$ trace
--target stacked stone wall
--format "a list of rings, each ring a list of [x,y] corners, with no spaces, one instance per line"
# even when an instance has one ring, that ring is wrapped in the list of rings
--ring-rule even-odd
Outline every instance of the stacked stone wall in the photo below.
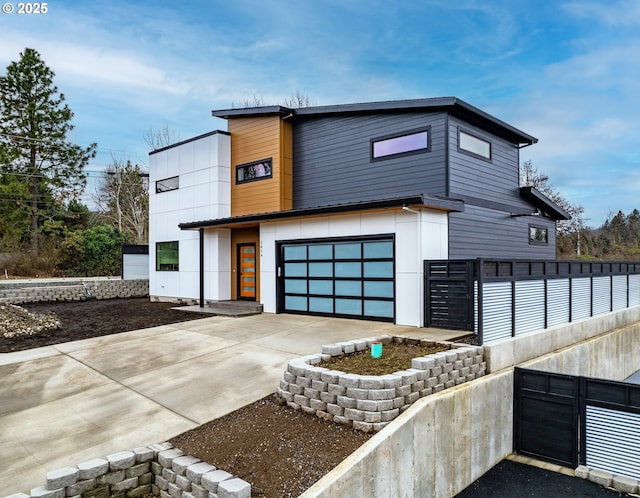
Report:
[[[20,493],[7,496],[6,498],[64,498],[68,497],[89,498],[137,498],[151,495],[163,498],[251,498],[251,485],[245,481],[183,452],[169,443],[161,443],[109,455],[105,458],[98,458],[81,463],[74,467],[67,467],[47,473],[45,485],[31,490],[30,494]]]
[[[149,280],[124,280],[117,278],[86,278],[84,279],[61,279],[37,281],[12,281],[0,282],[0,302],[16,304],[39,302],[54,302],[81,301],[94,298],[100,300],[118,298],[145,297],[149,296]]]
[[[419,399],[485,375],[486,364],[482,347],[448,343],[435,343],[431,341],[420,341],[424,345],[444,344],[451,349],[412,360],[412,368],[380,376],[372,376],[351,374],[322,367],[322,361],[332,357],[370,349],[372,342],[400,343],[408,339],[401,337],[384,336],[380,338],[369,338],[323,346],[322,353],[290,360],[277,392],[278,396],[291,407],[366,432],[378,432]]]

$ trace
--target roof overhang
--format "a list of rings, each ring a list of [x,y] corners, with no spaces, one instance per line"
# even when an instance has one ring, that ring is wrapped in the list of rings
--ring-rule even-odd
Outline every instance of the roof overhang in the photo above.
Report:
[[[433,98],[389,101],[305,107],[294,109],[278,106],[266,106],[219,110],[213,110],[212,115],[223,119],[272,115],[278,115],[295,119],[303,119],[336,115],[363,114],[372,114],[427,111],[434,112],[442,111],[450,113],[454,116],[497,135],[519,146],[525,146],[537,143],[538,139],[475,107],[456,97],[439,97]]]
[[[565,210],[532,186],[520,187],[521,196],[530,202],[541,211],[556,221],[567,220],[571,219],[571,215]]]
[[[386,199],[331,205],[308,208],[294,209],[274,212],[244,215],[210,220],[180,223],[179,228],[183,230],[190,230],[204,228],[230,228],[255,225],[265,222],[325,215],[338,214],[386,209],[399,209],[404,207],[421,208],[429,208],[442,211],[464,211],[464,203],[460,200],[424,195],[409,196]]]

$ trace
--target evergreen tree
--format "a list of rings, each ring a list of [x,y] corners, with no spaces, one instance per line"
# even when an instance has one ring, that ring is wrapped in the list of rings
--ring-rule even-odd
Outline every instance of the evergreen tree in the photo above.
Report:
[[[9,64],[5,75],[0,77],[0,145],[1,183],[3,187],[2,210],[11,212],[12,202],[27,211],[29,222],[26,235],[32,254],[38,254],[38,237],[43,219],[52,217],[62,204],[79,197],[85,188],[86,180],[83,170],[90,158],[95,157],[96,143],[84,148],[70,142],[66,136],[74,128],[71,122],[74,114],[64,102],[65,98],[53,83],[54,73],[45,63],[37,51],[27,47],[20,55],[20,60]]]

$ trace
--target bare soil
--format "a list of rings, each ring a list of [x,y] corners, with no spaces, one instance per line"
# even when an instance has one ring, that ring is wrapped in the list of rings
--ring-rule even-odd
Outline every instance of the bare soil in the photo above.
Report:
[[[369,435],[278,404],[274,394],[177,437],[170,442],[185,452],[252,483],[252,496],[271,498],[297,497],[369,439]],[[60,321],[60,329],[36,334],[7,338],[0,337],[0,352],[4,353],[179,322],[211,316],[174,310],[175,305],[167,303],[153,303],[144,298],[62,303],[41,303],[23,305],[33,313],[55,313]]]

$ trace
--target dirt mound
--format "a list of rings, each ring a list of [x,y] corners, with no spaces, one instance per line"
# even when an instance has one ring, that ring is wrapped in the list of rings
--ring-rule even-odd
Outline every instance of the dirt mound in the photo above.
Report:
[[[10,338],[22,336],[32,336],[44,331],[55,330],[60,327],[60,322],[56,314],[52,312],[41,314],[31,313],[19,306],[10,304],[0,304],[0,336],[6,338]]]

